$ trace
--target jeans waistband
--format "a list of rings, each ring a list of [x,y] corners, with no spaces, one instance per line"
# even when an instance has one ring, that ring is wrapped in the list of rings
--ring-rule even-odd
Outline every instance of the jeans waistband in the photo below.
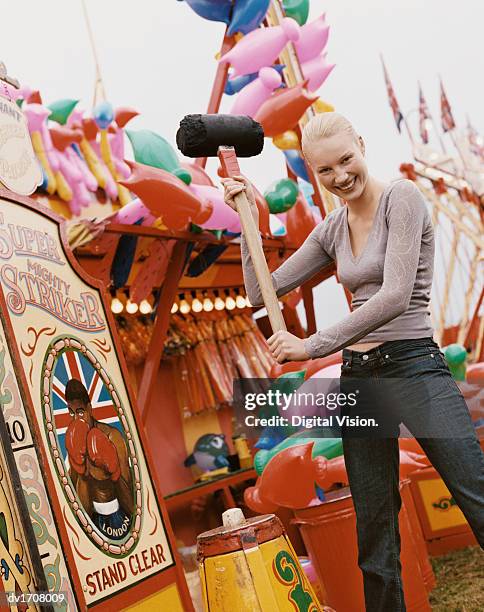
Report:
[[[439,350],[438,344],[434,341],[432,337],[427,337],[423,338],[397,340],[384,342],[384,343],[367,351],[355,351],[348,349],[343,349],[342,354],[343,361],[347,362],[349,366],[353,362],[365,362],[372,361],[386,354],[391,354],[394,350],[404,348],[412,349],[417,347],[426,346]]]

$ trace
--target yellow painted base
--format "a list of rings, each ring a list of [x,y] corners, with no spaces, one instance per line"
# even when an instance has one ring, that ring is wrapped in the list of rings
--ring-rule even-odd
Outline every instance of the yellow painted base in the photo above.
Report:
[[[176,584],[173,584],[168,587],[148,597],[132,606],[125,608],[125,612],[184,612],[184,610]]]
[[[465,525],[467,521],[458,506],[451,502],[451,495],[444,482],[439,478],[418,481],[418,487],[426,512],[430,527],[434,531],[438,531],[458,526]]]
[[[322,609],[301,567],[289,541],[284,537],[280,537],[245,551],[241,550],[231,553],[206,558],[200,567],[201,579],[206,612],[225,612],[233,609],[239,612],[316,612]]]

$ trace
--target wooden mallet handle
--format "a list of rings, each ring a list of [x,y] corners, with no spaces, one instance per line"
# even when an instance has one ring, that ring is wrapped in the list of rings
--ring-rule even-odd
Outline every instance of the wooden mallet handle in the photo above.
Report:
[[[242,192],[234,196],[244,235],[252,261],[264,304],[267,310],[273,333],[277,331],[286,331],[286,326],[272,282],[271,276],[267,265],[260,238],[259,230],[254,221],[246,194]],[[229,177],[240,175],[240,171],[234,147],[219,147],[218,156],[225,175]]]

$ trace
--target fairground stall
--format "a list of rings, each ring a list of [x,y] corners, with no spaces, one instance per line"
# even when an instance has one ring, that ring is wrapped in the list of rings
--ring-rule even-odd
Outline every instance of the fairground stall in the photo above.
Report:
[[[0,472],[2,587],[7,593],[44,592],[62,609],[221,610],[242,602],[243,610],[362,610],[363,588],[357,561],[354,512],[339,438],[309,438],[296,429],[289,437],[270,425],[257,440],[246,439],[234,414],[233,379],[272,380],[276,388],[297,389],[310,379],[339,379],[341,354],[304,363],[275,364],[265,339],[273,333],[265,309],[251,307],[245,293],[240,256],[240,218],[224,202],[217,175],[206,172],[206,159],[184,159],[167,138],[150,130],[135,130],[137,110],[106,100],[98,73],[94,108],[84,112],[73,99],[45,101],[40,91],[17,82],[2,65],[0,76],[0,300],[1,314],[0,391],[2,400]],[[218,113],[222,100],[233,99],[230,114],[251,116],[263,126],[267,146],[279,148],[288,172],[263,190],[255,189],[263,246],[270,271],[278,267],[333,208],[344,205],[322,189],[300,155],[300,130],[312,115],[333,109],[316,94],[333,69],[324,52],[330,29],[324,14],[308,23],[308,1],[217,2],[186,0],[199,17],[227,23],[218,58],[208,113]],[[482,295],[478,267],[482,257],[482,210],[477,187],[458,170],[435,166],[426,157],[400,168],[426,194],[443,246],[451,230],[453,250],[442,248],[446,273],[433,300],[433,320],[456,378],[461,381],[478,431],[482,431]],[[417,442],[401,441],[402,560],[408,610],[429,610],[428,594],[436,583],[428,557],[476,542],[464,518]],[[312,289],[337,274],[331,265],[280,301],[287,329],[302,338],[317,331]],[[337,284],[347,303],[351,309],[351,295]]]

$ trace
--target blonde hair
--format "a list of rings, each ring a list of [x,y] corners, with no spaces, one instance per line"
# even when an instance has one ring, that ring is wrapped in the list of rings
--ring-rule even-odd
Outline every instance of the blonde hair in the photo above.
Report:
[[[301,149],[306,156],[309,147],[323,138],[333,136],[342,132],[346,132],[352,135],[357,143],[359,137],[350,121],[340,114],[335,112],[325,112],[314,116],[305,126],[302,133]]]

